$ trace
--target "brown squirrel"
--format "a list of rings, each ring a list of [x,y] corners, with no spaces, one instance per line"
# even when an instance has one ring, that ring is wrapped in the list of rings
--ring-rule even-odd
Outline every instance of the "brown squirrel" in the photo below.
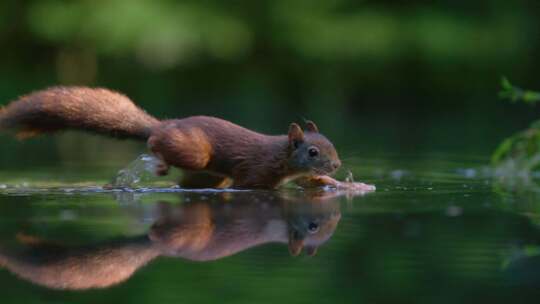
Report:
[[[158,213],[154,223],[146,234],[79,246],[70,246],[43,240],[33,236],[18,234],[18,240],[25,246],[21,248],[5,248],[0,245],[0,270],[4,268],[15,274],[20,278],[48,288],[78,290],[96,288],[104,288],[121,283],[129,278],[139,269],[160,256],[168,256],[201,262],[221,259],[260,245],[272,243],[287,243],[291,255],[298,256],[304,248],[308,256],[315,255],[318,247],[326,243],[332,236],[341,218],[340,205],[335,193],[308,194],[299,199],[277,196],[271,193],[261,201],[255,200],[262,198],[249,193],[236,193],[228,198],[220,197],[213,201],[199,201],[196,194],[189,195],[191,202],[182,204],[158,203]]]
[[[295,180],[305,186],[315,186],[328,185],[339,187],[350,186],[356,190],[368,191],[375,190],[373,186],[360,183],[345,185],[328,176],[332,174],[342,165],[333,144],[319,132],[317,126],[311,121],[306,121],[306,133],[295,122],[290,125],[288,135],[272,136],[258,133],[219,118],[204,116],[194,116],[185,118],[160,121],[139,108],[127,97],[119,93],[100,88],[76,87],[54,87],[21,97],[0,110],[0,130],[18,130],[17,137],[22,139],[44,133],[50,133],[66,129],[77,129],[120,138],[129,138],[147,141],[148,147],[161,161],[156,173],[160,175],[167,175],[170,165],[185,170],[181,186],[192,188],[209,187],[223,188],[231,185],[236,188],[275,188],[289,181]]]

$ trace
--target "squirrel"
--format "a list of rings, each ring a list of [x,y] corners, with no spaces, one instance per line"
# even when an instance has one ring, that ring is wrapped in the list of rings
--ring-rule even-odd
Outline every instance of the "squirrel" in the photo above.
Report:
[[[15,101],[0,109],[0,130],[16,130],[18,139],[24,139],[44,133],[51,133],[67,129],[74,129],[106,135],[122,139],[126,138],[146,141],[149,149],[160,161],[156,171],[156,175],[167,175],[171,166],[185,170],[180,185],[187,188],[262,188],[273,189],[293,180],[304,186],[314,187],[327,185],[337,187],[349,186],[330,177],[341,166],[341,162],[334,146],[325,136],[320,133],[316,124],[311,121],[306,121],[305,131],[296,123],[291,124],[287,135],[279,135],[275,136],[258,133],[222,119],[208,116],[193,116],[181,119],[159,120],[138,107],[125,95],[103,88],[75,87],[65,87],[59,86],[31,93]],[[374,191],[374,186],[356,183],[353,189],[364,191]]]
[[[304,248],[308,256],[316,255],[318,248],[326,243],[333,235],[341,219],[339,196],[332,193],[310,193],[300,199],[278,196],[272,193],[258,202],[256,198],[261,199],[260,195],[255,196],[246,192],[234,194],[232,198],[216,197],[214,201],[200,200],[200,196],[189,194],[191,201],[181,204],[162,202],[157,203],[156,217],[153,224],[147,232],[143,234],[76,246],[63,244],[22,233],[17,234],[17,240],[24,246],[7,249],[0,244],[0,271],[3,267],[20,278],[53,289],[79,290],[105,288],[127,281],[141,267],[162,256],[179,258],[191,261],[202,262],[218,260],[264,244],[277,243],[288,244],[290,255],[298,256]]]

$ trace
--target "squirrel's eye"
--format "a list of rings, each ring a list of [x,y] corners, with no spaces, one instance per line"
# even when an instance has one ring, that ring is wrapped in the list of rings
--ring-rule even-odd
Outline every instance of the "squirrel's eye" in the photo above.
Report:
[[[311,233],[316,233],[319,229],[319,225],[317,223],[313,222],[309,223],[308,227],[308,231]]]
[[[310,157],[315,157],[319,155],[319,152],[317,148],[311,147],[310,149],[309,147],[308,153]]]

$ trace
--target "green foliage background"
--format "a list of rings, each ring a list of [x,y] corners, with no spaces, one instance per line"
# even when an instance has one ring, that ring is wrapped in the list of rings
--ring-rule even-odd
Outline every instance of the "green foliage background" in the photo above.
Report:
[[[305,117],[315,120],[340,149],[362,155],[379,155],[383,153],[414,154],[441,152],[488,156],[501,139],[526,126],[539,111],[525,106],[511,106],[496,101],[497,79],[503,74],[524,87],[534,83],[540,56],[535,56],[539,49],[537,21],[540,13],[536,3],[528,1],[369,1],[335,0],[328,1],[286,0],[260,1],[183,1],[161,0],[61,1],[57,0],[31,1],[7,0],[0,4],[0,104],[4,104],[27,92],[58,84],[103,86],[124,92],[150,112],[162,118],[180,117],[195,114],[217,115],[263,132],[283,133],[290,122]],[[144,150],[144,145],[121,143],[80,135],[67,134],[55,138],[32,140],[23,144],[2,136],[4,149],[0,150],[0,166],[10,167],[24,159],[28,162],[63,164],[75,162],[125,162]]]

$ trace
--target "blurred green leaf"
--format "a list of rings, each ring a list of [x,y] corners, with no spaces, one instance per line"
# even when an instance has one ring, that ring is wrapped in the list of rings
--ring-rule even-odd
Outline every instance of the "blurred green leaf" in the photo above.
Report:
[[[523,101],[524,103],[531,104],[535,104],[540,101],[540,92],[525,90],[511,84],[509,80],[505,77],[502,77],[501,81],[501,85],[502,89],[499,93],[500,98],[509,100],[513,102]]]
[[[492,155],[492,163],[500,167],[511,167],[524,172],[527,174],[531,171],[537,169],[540,165],[540,119],[531,123],[530,127],[523,131],[517,133],[506,139],[500,144]],[[506,77],[502,77],[501,84],[502,89],[499,93],[500,98],[509,100],[514,103],[519,101],[533,105],[540,101],[540,93],[528,90],[524,90],[512,84]],[[510,161],[513,166],[506,166]]]

